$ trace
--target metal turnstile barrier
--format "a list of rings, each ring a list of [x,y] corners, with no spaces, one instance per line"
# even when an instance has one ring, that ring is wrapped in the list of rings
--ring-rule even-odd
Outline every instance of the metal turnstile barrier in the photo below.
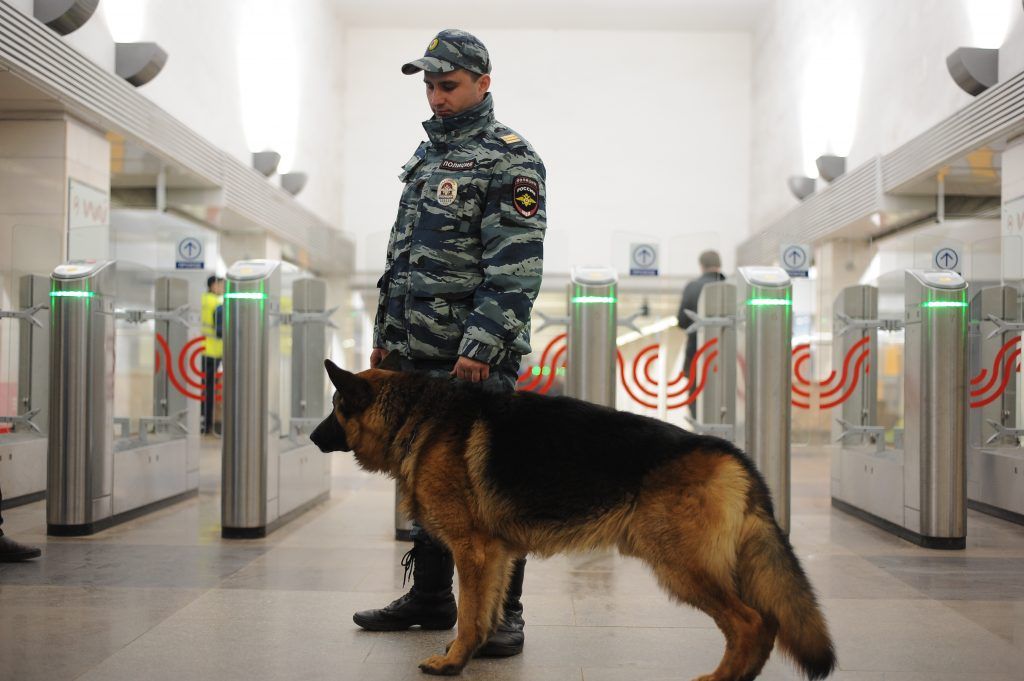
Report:
[[[222,536],[226,538],[260,538],[329,496],[330,457],[324,457],[308,439],[326,409],[326,385],[321,362],[325,355],[325,327],[330,313],[325,310],[326,284],[318,280],[298,280],[293,288],[294,311],[281,314],[282,279],[281,262],[266,260],[237,261],[228,271],[225,297],[223,401],[224,405],[222,480]],[[282,351],[292,353],[284,356],[291,371],[282,377]]]
[[[860,287],[842,293],[836,303],[836,330],[843,336],[853,334],[836,346],[876,345],[878,329],[893,331],[904,329],[904,410],[903,449],[887,449],[884,429],[873,422],[871,401],[877,399],[872,381],[861,381],[848,401],[852,405],[837,422],[838,444],[832,463],[832,505],[924,547],[940,549],[963,549],[966,542],[965,392],[967,344],[967,283],[955,272],[906,271],[903,320],[882,320],[871,317],[877,314],[877,291],[869,292]]]
[[[616,406],[617,308],[617,274],[613,269],[597,267],[575,267],[572,272],[569,288],[569,318],[566,395],[592,403],[612,407]]]
[[[974,296],[970,305],[969,372],[967,459],[967,503],[970,508],[1024,525],[1024,450],[1019,446],[1023,432],[1018,409],[1017,370],[1021,348],[1021,333],[1024,327],[1017,288],[1010,286],[994,286],[981,289]]]
[[[790,417],[792,318],[792,284],[786,272],[778,267],[740,267],[738,271],[736,290],[737,295],[738,327],[736,334],[736,356],[742,378],[742,392],[737,393],[737,401],[743,404],[736,409],[736,441],[751,457],[764,477],[773,498],[776,520],[782,530],[788,534],[790,527]]]
[[[187,423],[197,424],[197,405],[191,405],[172,415],[161,415],[160,393],[154,394],[153,417],[139,418],[137,438],[131,435],[129,418],[114,418],[116,318],[135,323],[155,319],[183,323],[178,311],[116,310],[117,267],[114,261],[75,261],[57,267],[51,278],[50,304],[51,318],[47,500],[48,534],[59,536],[88,535],[198,493],[197,454],[189,452],[198,445],[194,429],[189,431]],[[121,436],[115,439],[115,421],[122,426]],[[176,357],[180,346],[171,351]]]
[[[50,331],[48,278],[29,274],[19,279],[19,309],[15,311],[0,311],[0,318],[7,318],[5,332],[18,333],[18,388],[16,414],[0,414],[0,423],[10,426],[10,432],[0,434],[0,481],[4,492],[3,507],[8,508],[46,498],[46,490],[48,411],[49,337]]]
[[[713,348],[719,354],[718,370],[704,377],[704,386],[696,401],[696,419],[684,416],[697,433],[719,436],[731,440],[735,439],[736,409],[736,311],[737,299],[736,286],[729,282],[711,282],[702,287],[697,314],[689,314],[694,323],[689,327],[689,333],[697,333],[697,344],[699,348]],[[690,373],[696,378],[698,374],[695,367]]]

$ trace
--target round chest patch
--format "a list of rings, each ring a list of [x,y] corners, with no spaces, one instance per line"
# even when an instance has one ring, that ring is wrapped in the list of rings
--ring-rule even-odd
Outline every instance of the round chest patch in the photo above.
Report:
[[[458,183],[455,179],[445,178],[439,183],[437,191],[437,202],[443,206],[448,206],[455,202],[458,189]]]

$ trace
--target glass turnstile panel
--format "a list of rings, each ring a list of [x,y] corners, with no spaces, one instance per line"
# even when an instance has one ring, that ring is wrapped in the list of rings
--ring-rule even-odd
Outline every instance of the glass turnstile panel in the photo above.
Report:
[[[877,425],[885,428],[887,444],[898,449],[902,447],[901,433],[903,428],[904,402],[904,358],[905,332],[901,329],[894,331],[878,331],[878,357],[869,358],[869,370],[877,371]],[[905,312],[905,270],[898,270],[880,275],[876,281],[868,282],[878,287],[878,319],[903,320]]]
[[[151,268],[137,263],[119,261],[116,265],[115,331],[114,380],[114,400],[115,440],[140,435],[140,419],[153,417],[153,387],[155,367],[155,323],[153,319],[140,319],[136,316],[154,311],[155,274]]]

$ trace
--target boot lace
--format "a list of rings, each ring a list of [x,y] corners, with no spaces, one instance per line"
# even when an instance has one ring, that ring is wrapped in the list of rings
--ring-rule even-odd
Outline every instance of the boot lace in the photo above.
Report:
[[[402,587],[404,588],[407,582],[413,573],[415,561],[415,547],[406,553],[401,560],[400,564],[404,569],[403,582]]]

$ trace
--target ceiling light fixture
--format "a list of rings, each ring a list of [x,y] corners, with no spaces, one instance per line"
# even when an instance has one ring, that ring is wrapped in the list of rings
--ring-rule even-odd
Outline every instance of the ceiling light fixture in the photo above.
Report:
[[[98,6],[100,0],[34,0],[33,13],[36,19],[40,21],[61,35],[68,35],[82,26],[91,18]]]
[[[968,47],[959,47],[947,57],[946,62],[949,73],[958,86],[969,94],[976,96],[998,82],[999,49]]]
[[[134,86],[138,87],[149,82],[159,74],[166,63],[168,55],[159,45],[153,42],[136,42],[128,43],[116,42],[115,65],[115,72]]]
[[[815,191],[815,178],[803,176],[792,176],[787,179],[787,184],[791,192],[797,199],[802,201]]]
[[[285,173],[280,176],[282,188],[293,196],[297,195],[304,187],[308,179],[308,175],[303,172],[290,172]]]
[[[252,153],[252,166],[265,177],[269,177],[275,173],[281,160],[281,156],[278,152],[270,150],[266,150],[259,152]]]

